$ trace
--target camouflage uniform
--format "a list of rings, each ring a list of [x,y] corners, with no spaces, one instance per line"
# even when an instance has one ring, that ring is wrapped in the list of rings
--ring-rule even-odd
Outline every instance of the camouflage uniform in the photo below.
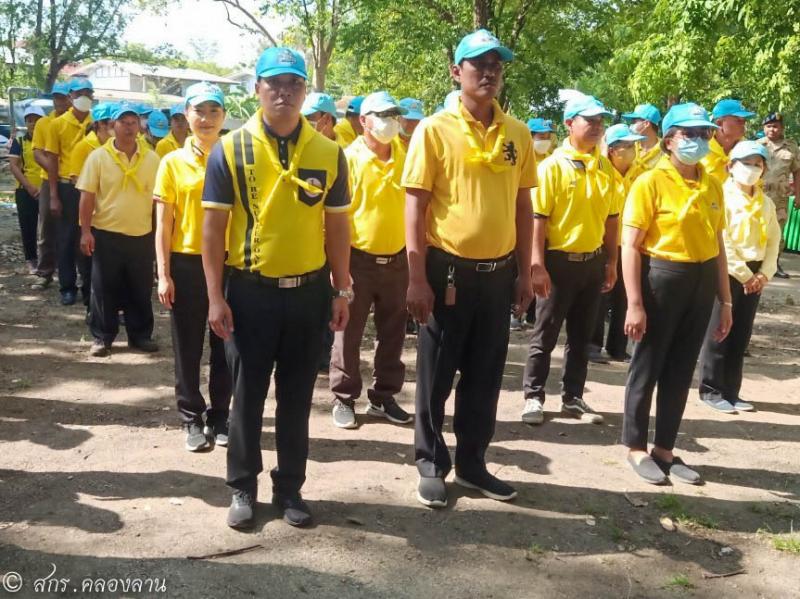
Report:
[[[779,222],[782,229],[787,219],[788,211],[788,197],[793,195],[792,178],[793,173],[800,171],[800,150],[797,143],[785,138],[778,142],[773,142],[764,137],[757,142],[767,147],[769,151],[768,169],[764,179],[764,191],[775,203]],[[800,198],[796,198],[795,202],[800,202]]]

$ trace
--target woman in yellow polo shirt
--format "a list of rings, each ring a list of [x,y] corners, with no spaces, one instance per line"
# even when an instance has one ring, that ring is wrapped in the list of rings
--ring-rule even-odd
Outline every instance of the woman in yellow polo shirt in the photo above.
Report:
[[[723,235],[727,257],[732,300],[733,324],[729,335],[722,343],[714,339],[713,334],[720,315],[718,306],[713,311],[700,359],[700,398],[703,403],[720,412],[732,414],[742,411],[753,411],[753,405],[740,399],[744,354],[748,346],[761,292],[776,272],[781,236],[775,203],[763,193],[762,184],[768,158],[768,151],[765,146],[753,141],[741,141],[730,151],[729,175],[723,186],[725,199],[726,227]]]
[[[698,485],[701,476],[673,455],[673,451],[697,360],[716,295],[720,304],[718,326],[712,335],[719,342],[727,336],[732,323],[731,299],[725,250],[722,236],[725,220],[722,186],[698,164],[708,152],[708,142],[715,127],[702,107],[692,103],[674,105],[662,121],[662,148],[666,154],[655,168],[641,175],[633,184],[625,205],[623,221],[623,273],[628,302],[625,331],[636,343],[626,383],[622,441],[629,450],[628,461],[636,473],[647,482],[660,485],[670,479]],[[651,454],[647,453],[649,417],[653,391],[657,384],[655,436]]]
[[[201,255],[203,215],[201,200],[206,171],[207,158],[213,146],[218,142],[225,116],[223,93],[217,86],[203,82],[188,87],[186,98],[186,116],[193,134],[185,142],[184,147],[166,154],[160,164],[154,192],[156,203],[156,246],[159,301],[170,310],[175,366],[175,386],[177,405],[186,434],[186,449],[193,452],[207,449],[214,445],[227,446],[228,419],[232,383],[225,356],[223,340],[209,329],[210,361],[209,392],[211,408],[206,411],[206,402],[200,390],[200,364],[203,352],[208,310],[208,300]]]

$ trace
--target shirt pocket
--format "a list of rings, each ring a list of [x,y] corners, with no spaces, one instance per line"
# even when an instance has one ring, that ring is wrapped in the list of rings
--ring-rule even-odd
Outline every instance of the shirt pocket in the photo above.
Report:
[[[304,169],[298,169],[298,178],[313,186],[323,190],[319,193],[310,192],[298,185],[298,197],[299,201],[310,207],[312,207],[319,203],[324,197],[327,179],[327,172],[322,169]]]

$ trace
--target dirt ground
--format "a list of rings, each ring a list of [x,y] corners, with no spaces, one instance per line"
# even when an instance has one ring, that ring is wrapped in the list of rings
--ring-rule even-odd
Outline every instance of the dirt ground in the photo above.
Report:
[[[81,306],[61,307],[56,289],[34,293],[23,271],[13,206],[0,203],[0,583],[0,597],[23,581],[17,597],[39,596],[35,581],[47,578],[54,595],[81,596],[85,579],[152,579],[165,587],[152,595],[193,598],[254,597],[562,598],[800,597],[800,537],[788,535],[800,521],[800,256],[784,260],[794,279],[771,285],[762,300],[741,396],[757,405],[757,412],[725,417],[701,405],[693,391],[678,442],[679,455],[702,471],[706,485],[654,487],[638,481],[625,463],[625,451],[619,443],[625,365],[591,366],[585,398],[607,416],[603,427],[565,420],[557,414],[561,347],[555,353],[546,424],[533,428],[519,423],[521,378],[527,333],[513,333],[494,442],[488,455],[491,470],[516,485],[520,495],[514,503],[502,504],[450,485],[450,507],[434,512],[416,503],[411,429],[359,416],[362,427],[348,432],[332,426],[326,375],[319,376],[312,415],[310,460],[304,492],[317,521],[311,530],[294,530],[281,521],[269,505],[269,475],[262,475],[258,527],[250,535],[233,531],[224,524],[230,496],[224,484],[225,449],[194,455],[185,451],[173,399],[173,370],[167,313],[156,304],[156,334],[163,350],[152,356],[127,351],[122,334],[110,358],[91,359]],[[415,337],[406,340],[407,383],[398,401],[413,412]],[[265,415],[262,445],[265,469],[275,463],[271,399]],[[186,559],[255,545],[256,549],[229,557]],[[368,372],[372,338],[364,343],[364,371]],[[669,515],[678,528],[668,533],[659,521]],[[453,442],[451,417],[447,419],[448,440]]]

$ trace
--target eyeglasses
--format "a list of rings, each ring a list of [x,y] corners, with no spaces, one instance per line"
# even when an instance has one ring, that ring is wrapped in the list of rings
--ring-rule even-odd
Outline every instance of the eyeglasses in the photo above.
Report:
[[[685,139],[695,139],[699,138],[701,139],[710,140],[713,135],[713,129],[706,127],[678,127],[678,131]]]
[[[391,118],[396,119],[400,117],[396,111],[390,109],[390,110],[379,112],[369,113],[373,116],[384,119]]]

